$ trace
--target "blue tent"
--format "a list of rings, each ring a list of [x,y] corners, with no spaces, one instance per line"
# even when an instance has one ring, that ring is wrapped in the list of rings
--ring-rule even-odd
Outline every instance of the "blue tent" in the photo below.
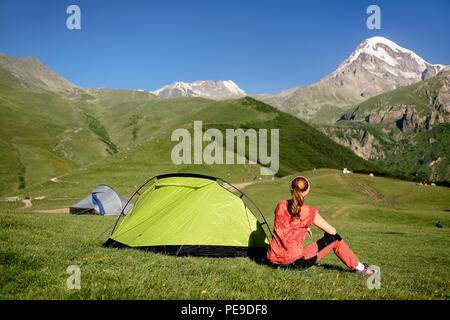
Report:
[[[126,215],[134,205],[130,202],[127,206],[127,200],[116,193],[113,189],[106,185],[99,185],[94,189],[92,193],[77,203],[70,207],[70,213],[75,214],[95,214],[113,216],[117,216],[121,214],[123,209],[123,214]]]

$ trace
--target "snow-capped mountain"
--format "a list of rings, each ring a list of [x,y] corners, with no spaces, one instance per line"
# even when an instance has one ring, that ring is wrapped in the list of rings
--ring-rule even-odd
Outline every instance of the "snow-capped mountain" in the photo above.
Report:
[[[438,64],[434,65],[427,62],[412,51],[404,48],[385,38],[377,36],[367,39],[360,43],[347,59],[343,61],[335,71],[326,76],[317,83],[307,86],[301,86],[285,90],[277,94],[264,94],[252,95],[257,99],[261,100],[271,105],[305,120],[309,120],[315,123],[333,123],[338,119],[340,110],[348,109],[370,97],[384,92],[408,85],[433,77],[446,66]]]
[[[405,86],[434,76],[446,66],[438,64],[431,64],[427,62],[415,53],[398,45],[392,41],[383,37],[377,36],[365,40],[359,44],[355,51],[344,61],[343,61],[335,71],[320,81],[349,89],[356,92],[362,96],[369,97],[390,90]]]
[[[211,80],[204,81],[196,81],[191,83],[177,82],[163,87],[158,90],[151,92],[163,98],[195,97],[201,97],[216,100],[221,100],[233,98],[241,98],[247,94],[241,89],[231,80],[219,81],[215,82]]]

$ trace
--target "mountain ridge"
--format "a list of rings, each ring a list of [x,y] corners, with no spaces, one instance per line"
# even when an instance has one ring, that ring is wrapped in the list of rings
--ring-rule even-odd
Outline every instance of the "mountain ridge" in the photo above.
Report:
[[[85,90],[79,87],[55,73],[39,60],[31,56],[23,58],[18,58],[10,56],[4,53],[0,53],[0,79],[5,77],[9,78],[7,82],[10,86],[20,90],[22,89],[36,91],[46,91],[69,94],[83,91]]]
[[[202,97],[207,99],[218,100],[233,99],[245,97],[246,93],[241,89],[231,80],[220,80],[216,82],[209,80],[203,80],[199,81],[195,81],[190,83],[181,82],[177,82],[165,86],[157,90],[150,92],[163,98],[197,97]]]

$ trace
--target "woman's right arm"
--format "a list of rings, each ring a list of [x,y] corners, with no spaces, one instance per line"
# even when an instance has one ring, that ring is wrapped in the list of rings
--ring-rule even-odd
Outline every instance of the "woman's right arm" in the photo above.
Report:
[[[320,216],[318,212],[317,212],[313,222],[313,224],[325,232],[329,234],[334,235],[336,234],[336,229],[333,227],[328,223]]]

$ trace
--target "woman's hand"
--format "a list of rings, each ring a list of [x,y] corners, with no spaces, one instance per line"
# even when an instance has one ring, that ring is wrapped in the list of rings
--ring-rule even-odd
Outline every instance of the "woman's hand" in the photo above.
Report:
[[[310,238],[311,240],[312,236],[312,232],[310,228],[308,226],[307,230],[307,234],[308,238]]]

